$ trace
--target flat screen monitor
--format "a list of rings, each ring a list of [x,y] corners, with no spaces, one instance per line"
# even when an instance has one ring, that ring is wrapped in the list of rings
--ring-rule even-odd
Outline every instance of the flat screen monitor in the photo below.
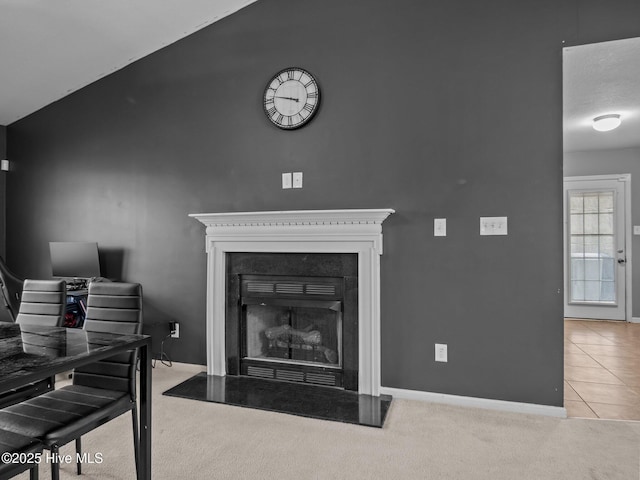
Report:
[[[52,276],[55,277],[85,279],[101,276],[98,252],[98,247],[96,242],[50,242],[50,252],[52,271]]]

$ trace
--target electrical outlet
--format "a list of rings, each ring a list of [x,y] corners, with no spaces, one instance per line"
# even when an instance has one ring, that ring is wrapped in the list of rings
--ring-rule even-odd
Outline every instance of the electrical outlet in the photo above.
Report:
[[[180,334],[179,323],[177,322],[170,322],[170,327],[171,337],[174,338],[179,338]]]
[[[447,344],[440,344],[436,343],[435,346],[435,361],[438,362],[448,362],[448,353]]]

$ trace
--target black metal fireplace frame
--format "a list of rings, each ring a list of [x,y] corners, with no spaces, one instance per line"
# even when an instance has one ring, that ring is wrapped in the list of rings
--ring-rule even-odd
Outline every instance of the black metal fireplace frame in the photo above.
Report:
[[[227,253],[226,270],[227,299],[225,325],[225,341],[228,375],[244,375],[325,386],[337,387],[354,391],[358,391],[358,301],[357,254],[320,254],[235,252]],[[281,362],[271,359],[267,361],[243,358],[243,309],[248,302],[296,302],[299,297],[294,293],[284,293],[254,292],[248,296],[242,278],[258,279],[262,276],[278,277],[287,282],[310,283],[316,285],[341,285],[335,296],[319,295],[322,299],[316,302],[339,301],[342,312],[342,368]]]

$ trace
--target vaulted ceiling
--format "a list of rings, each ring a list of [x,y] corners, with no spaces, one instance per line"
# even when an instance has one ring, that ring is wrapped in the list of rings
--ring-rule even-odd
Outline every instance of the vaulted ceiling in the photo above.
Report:
[[[133,62],[233,13],[258,0],[0,0],[0,125],[8,125],[73,92]],[[640,88],[637,81],[640,76],[640,38],[567,48],[564,52],[564,137],[565,151],[640,147]],[[590,120],[596,115],[619,112],[624,120],[622,126],[613,132],[595,132],[590,126]]]
[[[257,0],[0,0],[0,125],[7,125],[131,63],[235,12]]]

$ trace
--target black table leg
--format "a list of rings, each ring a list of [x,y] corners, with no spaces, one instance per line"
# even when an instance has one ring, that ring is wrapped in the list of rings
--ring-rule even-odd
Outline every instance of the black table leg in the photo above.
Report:
[[[150,351],[151,347],[151,342],[149,338],[147,342],[139,351],[140,355],[140,393],[139,397],[140,407],[140,462],[138,474],[141,480],[151,480],[151,392],[152,378],[151,355]]]

